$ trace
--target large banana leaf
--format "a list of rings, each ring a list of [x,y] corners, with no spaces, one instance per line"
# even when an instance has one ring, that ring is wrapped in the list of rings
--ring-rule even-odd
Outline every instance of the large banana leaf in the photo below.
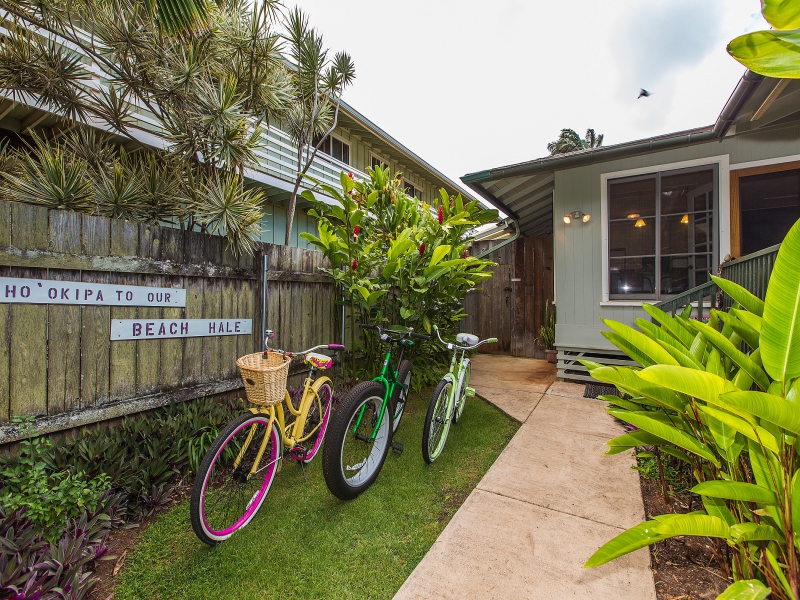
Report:
[[[730,312],[746,324],[760,335],[763,319],[751,312],[737,308],[731,308]]]
[[[703,496],[702,499],[703,505],[709,515],[717,517],[723,520],[728,526],[732,526],[736,524],[736,520],[725,501],[721,499],[708,496]]]
[[[646,335],[655,340],[663,347],[683,366],[689,366],[692,368],[702,368],[699,362],[695,360],[690,351],[683,343],[667,332],[664,328],[644,319],[636,318],[635,323]],[[685,364],[684,357],[689,360],[692,364]]]
[[[796,222],[785,238],[778,253],[767,291],[761,333],[761,356],[766,371],[773,379],[785,382],[800,376],[800,267],[800,222]],[[796,56],[795,60],[800,62],[800,47]]]
[[[653,364],[666,364],[677,365],[678,363],[668,352],[653,340],[642,333],[622,323],[615,321],[601,318],[602,322],[629,343],[636,347],[649,358],[650,358]]]
[[[707,418],[707,424],[712,435],[718,447],[725,451],[731,448],[735,442],[737,431],[731,427],[726,423],[709,415]]]
[[[723,393],[739,391],[732,383],[714,374],[678,366],[664,365],[654,365],[638,372],[638,377],[652,383],[705,401],[714,404],[720,404],[719,395]]]
[[[639,430],[634,432],[613,438],[606,443],[609,447],[605,454],[612,455],[628,450],[635,447],[644,446],[662,445],[666,443],[663,439],[642,430]]]
[[[720,538],[729,539],[731,535],[730,527],[721,518],[708,515],[692,514],[687,515],[679,515],[673,518],[659,522],[653,528],[656,533],[670,537],[686,535],[691,536],[713,537]]]
[[[647,303],[642,303],[642,308],[654,319],[659,322],[664,329],[688,348],[692,346],[693,336],[680,325],[674,318],[655,306]]]
[[[588,568],[599,566],[619,557],[654,543],[666,539],[670,536],[656,533],[654,529],[655,521],[646,521],[626,531],[610,540],[594,553],[583,567]]]
[[[750,348],[754,350],[759,347],[760,339],[760,333],[752,328],[746,323],[740,320],[733,313],[717,312],[719,318],[746,342]]]
[[[763,315],[764,306],[764,302],[745,288],[729,280],[711,275],[712,281],[734,300],[749,311],[760,317]]]
[[[771,589],[758,580],[740,580],[730,585],[721,595],[717,596],[717,600],[763,600],[770,595]]]
[[[621,335],[613,331],[601,331],[601,335],[625,353],[628,357],[632,359],[641,366],[645,367],[657,364],[658,361],[651,358],[635,344],[626,339]]]
[[[730,404],[740,410],[744,410],[779,427],[800,436],[800,406],[786,400],[778,396],[768,393],[752,391],[743,391],[724,394],[720,398],[725,402]]]
[[[774,436],[767,430],[757,425],[752,424],[744,419],[713,407],[707,406],[699,405],[697,409],[723,422],[754,442],[762,445],[774,453],[779,455],[780,451]]]
[[[800,28],[800,3],[796,0],[762,0],[762,13],[765,19],[776,29],[783,30]]]
[[[626,390],[654,401],[661,406],[680,413],[684,411],[686,400],[671,390],[643,379],[638,375],[644,371],[635,371],[628,367],[616,367],[604,366],[591,371],[592,376],[597,380],[615,385],[617,388]]]
[[[773,491],[753,484],[731,481],[714,480],[700,483],[694,486],[691,491],[699,495],[722,499],[775,505],[778,501]]]
[[[738,37],[729,43],[727,49],[730,55],[746,67],[756,73],[773,78],[800,78],[800,28],[786,31],[775,30],[751,32]]]
[[[769,387],[769,379],[763,369],[756,364],[751,358],[743,353],[726,337],[721,333],[709,325],[694,320],[690,323],[697,333],[702,333],[712,345],[741,368],[745,370],[764,391]]]
[[[632,424],[639,428],[665,440],[681,448],[708,460],[718,467],[720,466],[718,459],[705,444],[688,434],[674,427],[641,413],[634,413],[622,410],[609,409],[609,413],[621,420]]]
[[[742,523],[734,525],[730,528],[731,536],[736,542],[765,541],[769,540],[782,541],[786,538],[776,529],[772,526],[754,523]]]

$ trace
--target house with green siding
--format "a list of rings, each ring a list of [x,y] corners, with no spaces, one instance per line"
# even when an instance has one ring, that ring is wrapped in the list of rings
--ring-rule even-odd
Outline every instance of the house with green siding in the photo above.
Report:
[[[552,234],[559,376],[569,379],[588,379],[584,368],[576,362],[581,357],[613,364],[626,361],[601,334],[603,317],[633,325],[638,317],[650,319],[641,307],[642,302],[661,303],[705,284],[722,262],[764,251],[779,243],[800,215],[800,80],[766,78],[748,71],[741,79],[713,125],[605,147],[552,156],[465,175],[461,180],[479,195],[505,213],[524,236],[535,238]]]

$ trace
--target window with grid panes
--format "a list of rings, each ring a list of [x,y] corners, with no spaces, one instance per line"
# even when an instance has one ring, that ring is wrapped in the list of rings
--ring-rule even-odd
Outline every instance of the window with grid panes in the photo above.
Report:
[[[609,247],[609,299],[642,299],[659,300],[685,291],[708,281],[708,275],[716,263],[716,229],[717,181],[716,167],[704,167],[697,169],[665,172],[608,181]]]

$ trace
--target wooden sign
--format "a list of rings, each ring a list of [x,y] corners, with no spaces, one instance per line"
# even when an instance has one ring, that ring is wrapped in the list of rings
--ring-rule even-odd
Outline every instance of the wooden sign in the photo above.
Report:
[[[0,277],[0,303],[59,304],[129,306],[149,306],[186,307],[186,291],[182,289],[106,284],[87,282],[76,282]]]
[[[122,320],[114,319],[111,323],[111,340],[128,340],[218,336],[223,335],[248,335],[252,333],[252,319],[130,319]]]

